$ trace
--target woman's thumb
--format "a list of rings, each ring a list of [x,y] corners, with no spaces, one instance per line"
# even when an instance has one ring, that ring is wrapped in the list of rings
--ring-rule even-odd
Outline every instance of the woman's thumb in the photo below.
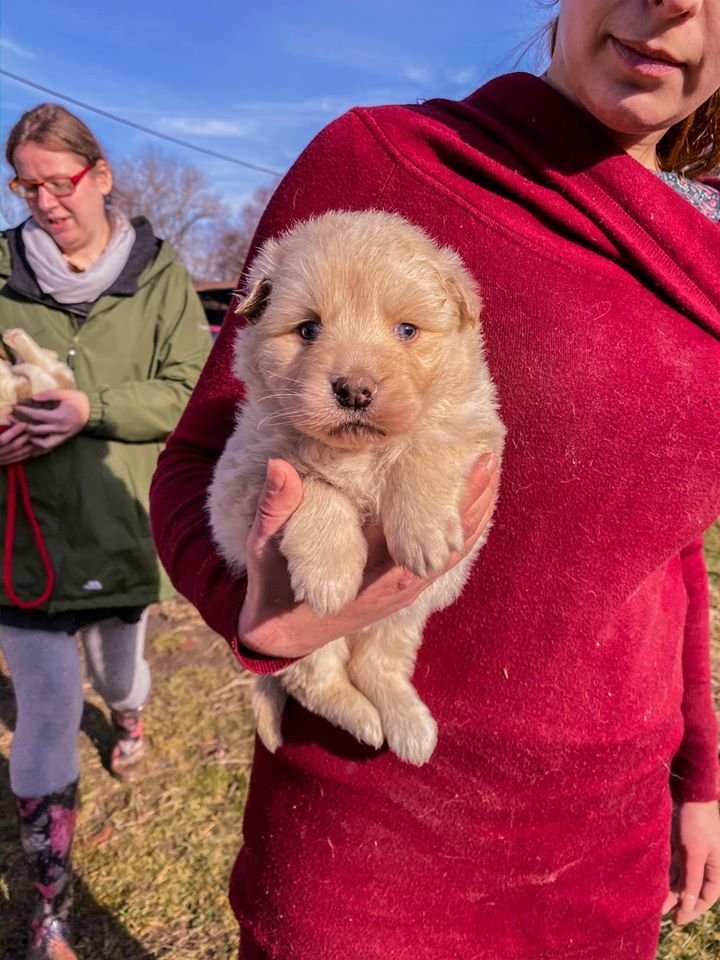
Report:
[[[303,492],[301,479],[293,467],[285,461],[278,459],[270,459],[267,464],[266,479],[259,499],[255,525],[255,533],[260,545],[278,533],[302,501]]]

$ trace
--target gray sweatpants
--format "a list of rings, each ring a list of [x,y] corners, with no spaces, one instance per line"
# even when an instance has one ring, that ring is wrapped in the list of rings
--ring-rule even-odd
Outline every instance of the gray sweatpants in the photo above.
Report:
[[[20,797],[43,796],[62,789],[79,776],[78,734],[83,711],[83,683],[80,653],[76,637],[68,634],[0,626],[0,643],[10,670],[17,707],[17,720],[9,760],[10,780],[13,793]],[[89,678],[94,688],[112,710],[132,710],[143,706],[150,693],[150,669],[144,657],[146,612],[137,624],[127,624],[116,618],[108,619],[84,629],[80,634],[84,644]]]

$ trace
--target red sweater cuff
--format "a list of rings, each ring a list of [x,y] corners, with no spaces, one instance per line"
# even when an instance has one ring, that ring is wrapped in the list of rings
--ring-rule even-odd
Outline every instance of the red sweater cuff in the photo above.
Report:
[[[706,802],[720,799],[720,764],[718,760],[718,725],[713,709],[709,686],[703,683],[687,684],[683,706],[685,724],[685,734],[681,745],[672,761],[670,785],[673,799],[679,802]]]
[[[673,799],[677,802],[710,802],[720,800],[720,770],[716,757],[710,762],[706,761],[700,765],[679,756],[672,762],[670,788]]]
[[[263,675],[274,674],[298,661],[295,658],[277,658],[259,653],[244,646],[237,635],[233,635],[230,640],[231,649],[242,666],[253,673]]]

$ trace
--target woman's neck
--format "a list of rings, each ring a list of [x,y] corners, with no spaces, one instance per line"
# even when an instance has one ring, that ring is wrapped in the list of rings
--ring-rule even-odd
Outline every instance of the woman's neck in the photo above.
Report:
[[[618,132],[603,124],[609,135],[620,148],[642,165],[655,172],[659,172],[661,168],[657,154],[657,146],[663,134],[659,133],[649,133],[645,137]],[[548,71],[540,76],[540,78],[590,116],[594,116],[566,87],[564,83],[560,82]]]
[[[645,141],[639,139],[627,137],[614,131],[609,130],[611,137],[625,152],[647,168],[658,173],[661,169],[657,154],[657,145],[659,141],[659,137],[652,137]]]
[[[61,250],[63,258],[67,261],[69,268],[75,272],[82,272],[86,270],[96,262],[105,250],[110,240],[112,233],[112,226],[109,218],[105,216],[101,225],[97,232],[90,240],[79,249],[70,251]]]

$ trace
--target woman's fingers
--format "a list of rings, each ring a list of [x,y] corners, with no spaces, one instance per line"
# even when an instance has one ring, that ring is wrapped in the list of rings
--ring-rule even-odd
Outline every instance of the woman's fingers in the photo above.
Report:
[[[4,429],[0,430],[0,449],[10,446],[20,437],[25,433],[25,428],[24,424],[18,423],[12,423]]]
[[[664,915],[673,910],[679,901],[679,894],[671,889],[667,895],[661,910],[661,914]]]
[[[80,432],[88,421],[89,415],[89,397],[80,390],[55,390],[36,395],[31,403],[26,404],[22,403],[16,404],[12,411],[11,420],[23,423],[29,435],[37,439],[44,438],[53,438],[53,440],[38,445],[42,452],[51,449]]]
[[[42,417],[42,411],[35,412],[33,407],[18,402],[13,408],[12,413],[13,420],[25,424],[35,424],[38,419],[38,413],[41,419]]]
[[[698,916],[715,905],[720,898],[720,872],[716,870],[710,865],[707,865],[705,879],[702,886],[700,895],[696,907]]]
[[[468,482],[466,495],[461,508],[464,531],[467,539],[473,542],[477,538],[476,533],[481,533],[493,512],[498,479],[498,457],[494,454],[486,454],[478,460],[471,473]]]
[[[24,424],[12,424],[0,433],[0,467],[24,461],[32,454],[33,448],[30,439],[27,434]]]
[[[685,924],[693,921],[713,906],[720,896],[720,872],[711,861],[706,861],[706,856],[701,853],[688,852],[685,864],[685,873],[682,892],[678,895],[678,904],[674,920],[678,924]]]
[[[12,464],[23,462],[34,455],[34,449],[31,444],[26,443],[12,450],[6,450],[0,451],[0,466],[8,466]]]
[[[65,436],[65,431],[62,426],[56,423],[51,423],[31,421],[23,421],[28,435],[37,438],[59,435]]]

